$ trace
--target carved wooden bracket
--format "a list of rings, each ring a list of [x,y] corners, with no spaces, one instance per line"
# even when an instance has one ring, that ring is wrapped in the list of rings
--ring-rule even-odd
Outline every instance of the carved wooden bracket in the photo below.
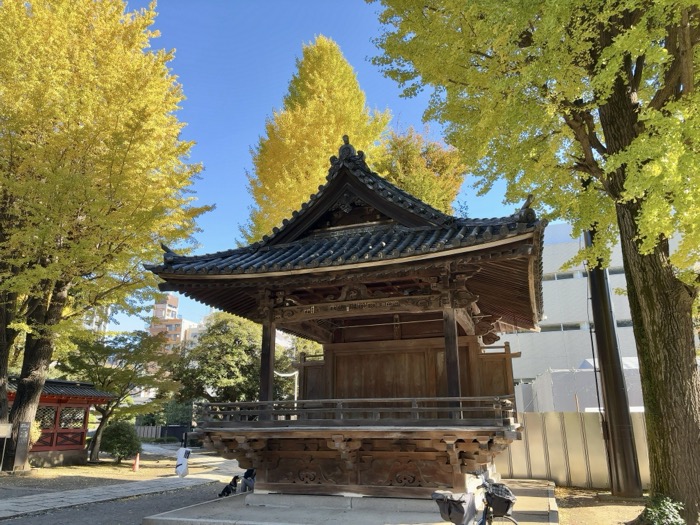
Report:
[[[242,455],[256,466],[256,467],[262,465],[262,456],[261,452],[267,448],[267,439],[250,439],[245,436],[237,435],[233,437],[237,443],[237,450],[242,452],[244,454],[237,455],[240,464]]]
[[[345,465],[348,470],[354,470],[354,469],[358,462],[358,451],[362,445],[362,441],[349,438],[346,439],[343,435],[333,435],[331,440],[327,441],[327,446],[331,449],[339,450],[342,461],[345,461]]]
[[[460,459],[460,453],[456,444],[458,438],[455,436],[443,436],[441,440],[444,445],[444,451],[447,453],[450,465],[451,465],[454,473],[459,473],[461,464]]]

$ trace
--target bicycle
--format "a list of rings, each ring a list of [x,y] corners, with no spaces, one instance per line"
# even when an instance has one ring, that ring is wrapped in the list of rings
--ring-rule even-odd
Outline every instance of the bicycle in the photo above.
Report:
[[[476,525],[488,525],[506,523],[511,523],[518,525],[518,523],[511,515],[516,499],[513,493],[507,485],[500,483],[490,483],[482,477],[482,484],[478,487],[484,489],[484,508],[481,520]]]
[[[519,524],[511,515],[516,499],[512,492],[504,483],[490,483],[482,475],[482,483],[478,488],[483,489],[484,507],[480,520],[475,521],[477,512],[474,500],[476,496],[472,493],[460,494],[456,496],[450,491],[437,491],[433,493],[432,498],[438,505],[442,519],[457,525],[490,525],[508,523]]]

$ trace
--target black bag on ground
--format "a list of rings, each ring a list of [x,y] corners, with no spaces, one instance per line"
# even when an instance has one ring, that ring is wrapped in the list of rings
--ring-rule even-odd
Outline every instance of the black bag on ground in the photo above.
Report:
[[[464,493],[456,495],[448,491],[437,491],[432,494],[432,499],[436,501],[440,511],[441,518],[456,525],[473,525],[476,513],[475,497],[473,493]]]

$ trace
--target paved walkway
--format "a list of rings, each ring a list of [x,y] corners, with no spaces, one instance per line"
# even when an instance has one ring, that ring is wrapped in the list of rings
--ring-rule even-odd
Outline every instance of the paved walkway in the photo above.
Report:
[[[433,501],[405,500],[397,507],[397,502],[383,498],[311,497],[313,502],[301,501],[305,496],[295,497],[254,494],[252,499],[246,503],[244,495],[224,498],[146,518],[142,521],[144,525],[194,525],[207,523],[211,525],[280,524],[308,525],[319,524],[351,525],[392,524],[441,524],[437,507]],[[176,490],[214,482],[227,483],[233,473],[239,470],[236,462],[194,453],[190,458],[190,464],[206,464],[218,467],[213,471],[181,478],[174,475],[145,481],[136,481],[109,486],[37,494],[0,500],[0,520],[69,507]],[[518,497],[514,515],[521,525],[558,524],[558,515],[552,483],[541,481],[504,480]],[[148,452],[171,455],[176,453],[176,448],[157,449]],[[324,499],[328,504],[319,504]]]
[[[254,493],[250,496],[238,495],[192,506],[144,518],[142,525],[452,525],[441,520],[437,505],[431,500],[398,500],[386,498],[368,498],[329,496],[292,496]],[[535,480],[504,480],[518,498],[513,515],[520,525],[558,524],[558,512],[554,496],[554,486],[550,482]]]
[[[182,479],[176,476],[144,481],[135,481],[116,485],[38,494],[13,498],[5,498],[0,501],[0,520],[17,517],[23,515],[86,504],[121,499],[130,497],[181,489],[207,483],[229,481],[230,477],[211,473],[188,476]]]
[[[92,503],[116,500],[148,494],[165,492],[214,482],[228,483],[232,476],[231,472],[240,471],[235,461],[207,455],[199,455],[195,452],[189,459],[189,464],[208,465],[216,467],[213,471],[200,474],[192,474],[182,478],[175,475],[143,481],[133,481],[112,485],[73,490],[40,493],[20,497],[0,499],[0,520],[57,509]],[[176,457],[178,447],[143,444],[144,452]]]

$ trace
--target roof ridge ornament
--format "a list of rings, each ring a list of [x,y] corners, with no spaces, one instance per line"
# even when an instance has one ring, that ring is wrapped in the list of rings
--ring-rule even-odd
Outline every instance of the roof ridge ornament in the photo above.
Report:
[[[511,216],[516,218],[517,222],[530,223],[535,222],[537,218],[535,210],[531,208],[534,198],[533,194],[529,194],[521,208],[515,211],[515,213]]]
[[[339,147],[338,156],[332,156],[330,159],[331,169],[339,167],[344,162],[348,161],[357,163],[361,163],[363,168],[367,168],[365,161],[365,155],[363,151],[356,151],[354,147],[350,143],[348,134],[343,135],[343,144]]]
[[[345,160],[348,158],[357,154],[355,149],[349,142],[349,136],[344,134],[342,138],[343,140],[343,145],[340,146],[339,151],[339,156],[340,160]]]

